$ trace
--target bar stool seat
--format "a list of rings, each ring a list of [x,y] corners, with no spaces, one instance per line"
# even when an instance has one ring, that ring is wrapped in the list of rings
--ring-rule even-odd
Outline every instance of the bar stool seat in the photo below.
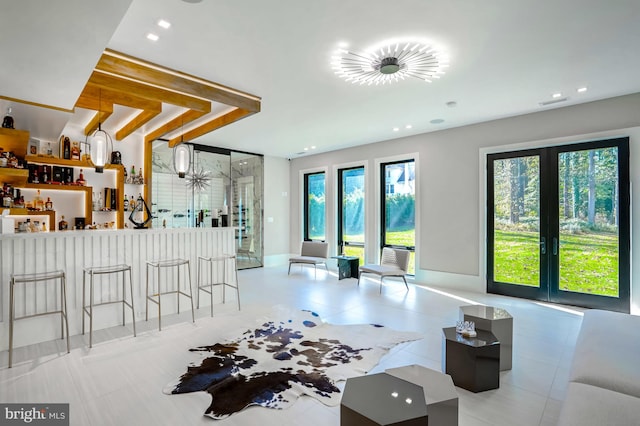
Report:
[[[122,303],[122,325],[125,326],[125,306],[131,308],[133,324],[133,335],[136,336],[135,319],[131,266],[126,264],[115,265],[94,267],[85,267],[83,270],[83,279],[82,296],[83,304],[82,327],[82,334],[85,335],[85,315],[89,315],[89,347],[92,348],[93,314],[93,307],[98,306],[118,303]],[[94,303],[94,276],[99,275],[114,274],[122,272],[122,299],[105,301],[107,302]],[[128,271],[131,302],[126,301],[126,291],[125,280]],[[90,278],[89,285],[89,303],[87,306],[86,297],[86,277],[88,274]]]
[[[185,259],[178,258],[176,259],[157,260],[147,261],[146,282],[146,313],[145,320],[148,321],[148,317],[149,311],[148,307],[149,301],[158,305],[158,315],[159,331],[161,331],[161,295],[176,294],[177,304],[177,313],[180,314],[180,295],[190,298],[192,315],[192,322],[195,322],[195,316],[193,303],[191,277],[190,272],[190,261]],[[177,285],[175,289],[169,289],[168,282],[166,291],[162,291],[160,279],[160,269],[177,268]],[[180,272],[180,266],[186,266],[188,281],[188,294],[181,289]],[[157,277],[156,281],[157,287],[157,291],[155,291],[156,286],[152,286],[152,294],[149,293],[149,279],[150,277],[149,268],[154,268],[157,272]]]
[[[198,291],[198,310],[200,306],[200,291],[210,294],[211,303],[210,308],[211,316],[213,316],[213,307],[214,303],[213,296],[213,287],[218,286],[222,286],[223,294],[223,303],[226,302],[225,288],[228,287],[235,289],[237,294],[238,310],[241,310],[237,269],[237,260],[236,255],[223,254],[216,256],[208,257],[198,256],[198,275],[197,279]],[[226,266],[228,262],[232,262],[235,273],[235,284],[227,282]],[[222,282],[215,282],[213,266],[220,262],[222,263]],[[209,282],[203,282],[202,265],[207,263],[209,264]]]
[[[18,320],[59,313],[61,316],[61,329],[62,339],[64,339],[66,329],[67,343],[67,353],[70,353],[69,333],[67,313],[66,292],[66,276],[63,270],[53,271],[29,274],[11,274],[10,279],[10,304],[9,327],[9,355],[8,368],[12,367],[13,334],[14,330],[14,322]],[[51,311],[47,309],[43,312],[15,317],[15,286],[18,284],[34,283],[42,281],[48,281],[51,280],[60,280],[60,309]]]

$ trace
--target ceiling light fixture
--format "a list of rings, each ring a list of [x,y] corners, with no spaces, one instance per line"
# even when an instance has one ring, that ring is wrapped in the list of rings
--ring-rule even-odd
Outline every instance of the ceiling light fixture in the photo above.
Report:
[[[412,125],[410,124],[408,124],[404,127],[407,129],[411,129],[412,127]]]
[[[553,96],[551,97],[555,98],[559,98],[563,95],[560,93],[555,93],[551,95]]]
[[[332,67],[337,75],[349,82],[364,84],[383,84],[396,82],[411,77],[430,82],[444,74],[444,69],[450,65],[446,54],[429,43],[412,40],[404,39],[400,40],[390,40],[370,48],[361,53],[339,48],[332,57]]]
[[[159,35],[158,37],[157,35],[152,33],[148,33],[146,37],[148,39],[155,42],[156,41],[159,39]]]
[[[171,23],[163,19],[160,19],[157,23],[157,25],[164,29],[166,29],[170,28],[171,24]]]
[[[583,93],[587,91],[588,90],[587,87],[581,87],[577,89],[578,94],[579,93]]]
[[[184,142],[183,138],[184,134],[183,121],[182,125],[180,141],[173,149],[173,163],[174,169],[177,174],[179,178],[184,178],[189,172],[191,168],[191,152],[190,148],[188,144]]]
[[[393,130],[395,132],[399,131],[400,129],[398,127],[394,127]]]
[[[106,164],[108,164],[113,148],[113,144],[112,139],[108,133],[101,128],[101,122],[99,118],[97,130],[90,136],[87,136],[85,143],[89,146],[90,158],[95,168],[95,173],[102,173]],[[99,108],[98,115],[100,118],[101,112],[101,89],[99,92]]]

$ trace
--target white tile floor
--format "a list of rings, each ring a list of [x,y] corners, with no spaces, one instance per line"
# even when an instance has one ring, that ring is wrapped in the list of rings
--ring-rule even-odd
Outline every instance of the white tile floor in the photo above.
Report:
[[[507,309],[514,318],[513,370],[500,373],[500,389],[474,394],[459,388],[459,425],[554,425],[558,417],[567,382],[568,371],[582,317],[581,310],[511,298],[410,285],[408,293],[402,283],[389,280],[380,296],[377,281],[364,279],[359,289],[353,279],[338,281],[335,273],[318,269],[317,280],[313,281],[313,269],[294,266],[289,277],[285,266],[239,271],[243,312],[237,313],[233,292],[226,305],[216,304],[214,319],[210,317],[207,305],[196,312],[196,324],[190,323],[190,313],[163,317],[163,332],[157,332],[157,321],[138,322],[138,337],[133,338],[129,327],[118,327],[94,333],[94,349],[87,349],[88,338],[72,335],[72,352],[66,355],[62,339],[14,350],[14,368],[8,369],[8,352],[0,353],[0,402],[70,402],[71,425],[210,425],[215,421],[201,415],[209,403],[210,396],[204,392],[170,396],[162,393],[163,386],[184,372],[187,360],[185,353],[187,348],[231,337],[229,333],[243,327],[243,315],[279,305],[316,311],[327,322],[342,324],[355,323],[377,323],[401,330],[417,331],[425,335],[422,340],[399,345],[386,355],[372,372],[381,372],[388,368],[411,364],[419,364],[437,370],[441,368],[441,328],[454,325],[458,317],[458,307],[463,304],[480,303]],[[215,423],[222,425],[339,425],[339,407],[327,407],[309,397],[303,397],[290,408],[282,411],[254,407]]]

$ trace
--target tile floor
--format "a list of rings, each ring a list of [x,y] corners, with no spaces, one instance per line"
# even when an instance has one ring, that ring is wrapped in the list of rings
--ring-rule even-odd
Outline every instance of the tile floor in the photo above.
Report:
[[[242,328],[243,315],[268,309],[274,304],[317,311],[325,321],[338,324],[359,323],[377,323],[401,330],[417,331],[423,334],[424,339],[397,346],[386,355],[372,373],[403,365],[418,364],[437,370],[441,368],[441,327],[454,326],[460,305],[477,303],[506,308],[514,318],[513,370],[500,373],[500,389],[474,394],[459,388],[459,425],[555,425],[566,388],[569,367],[582,317],[580,309],[532,302],[513,298],[410,285],[408,293],[402,283],[389,280],[380,296],[377,280],[364,279],[359,288],[354,279],[338,280],[334,271],[328,273],[320,269],[314,282],[312,268],[294,266],[289,277],[286,266],[239,271],[243,312],[237,313],[233,292],[225,304],[215,304],[215,317],[210,318],[208,305],[196,312],[196,324],[190,323],[190,313],[163,317],[163,331],[158,333],[156,320],[138,322],[138,337],[132,338],[130,327],[116,327],[94,333],[94,348],[87,349],[88,337],[71,336],[72,352],[66,355],[62,340],[14,349],[14,368],[8,369],[8,352],[0,352],[0,402],[69,402],[71,425],[210,425],[215,422],[221,426],[242,425],[339,425],[339,407],[327,407],[311,398],[303,397],[290,408],[282,411],[253,407],[219,422],[201,415],[209,403],[209,395],[203,392],[183,395],[164,395],[161,388],[184,371],[186,364],[185,350],[190,347],[232,337],[230,333]]]

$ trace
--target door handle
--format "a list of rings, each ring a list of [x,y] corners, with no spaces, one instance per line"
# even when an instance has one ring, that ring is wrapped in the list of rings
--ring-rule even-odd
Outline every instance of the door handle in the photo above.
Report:
[[[545,237],[541,237],[540,245],[541,249],[541,254],[544,255],[546,254],[546,241]]]
[[[558,239],[554,237],[553,240],[553,255],[556,256],[557,256],[558,252]]]

